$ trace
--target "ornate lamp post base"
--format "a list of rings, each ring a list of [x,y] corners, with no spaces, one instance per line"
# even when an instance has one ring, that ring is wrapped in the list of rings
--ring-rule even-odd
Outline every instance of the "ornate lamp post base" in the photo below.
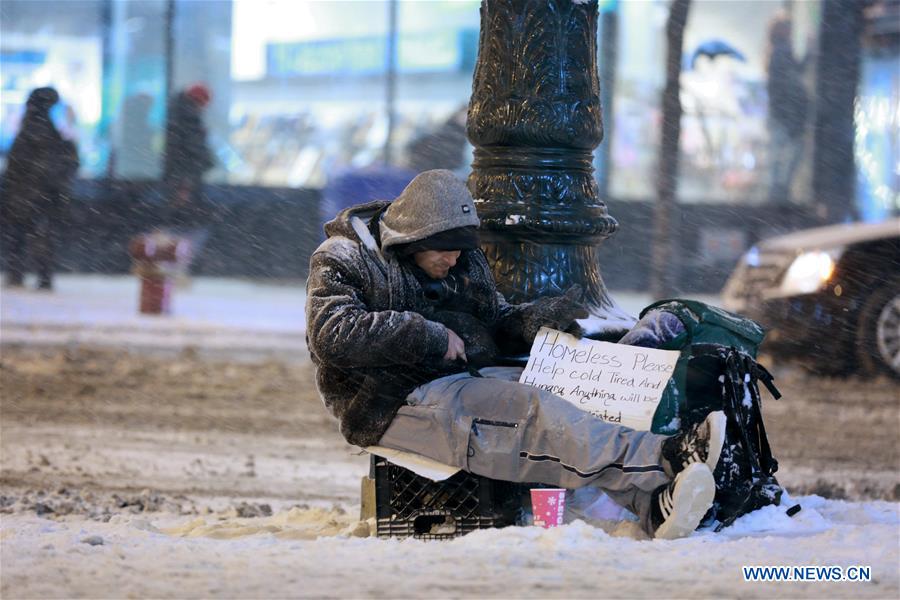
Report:
[[[585,289],[585,300],[598,317],[620,316],[602,281],[597,253],[598,245],[616,231],[618,224],[608,213],[593,175],[593,152],[603,137],[599,79],[597,69],[597,0],[484,0],[481,7],[481,32],[467,127],[468,135],[476,150],[469,185],[481,216],[483,245],[501,292],[514,303],[561,293],[577,282]]]

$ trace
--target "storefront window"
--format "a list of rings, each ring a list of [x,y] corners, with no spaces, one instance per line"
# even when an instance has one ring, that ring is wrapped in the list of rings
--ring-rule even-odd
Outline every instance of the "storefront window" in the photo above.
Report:
[[[349,2],[298,0],[3,0],[0,11],[0,158],[12,144],[28,93],[41,85],[55,85],[64,100],[55,117],[78,141],[83,177],[157,181],[160,173],[167,96],[201,81],[213,92],[205,117],[218,166],[206,176],[209,183],[323,188],[334,174],[385,163],[412,171],[443,165],[465,175],[470,167],[471,149],[465,137],[464,119],[477,52],[480,1],[415,1],[361,0]],[[792,42],[799,62],[811,53],[820,3],[693,1],[685,34],[682,85],[683,114],[678,199],[682,202],[771,202],[776,143],[768,110],[769,27],[775,15],[789,5],[794,21]],[[615,85],[606,86],[612,94],[612,108],[604,107],[609,152],[601,174],[613,199],[649,200],[655,196],[668,0],[604,1],[601,8],[617,15]],[[886,74],[891,60],[874,58],[865,67],[858,106],[858,159],[865,205],[877,214],[897,203],[890,165],[896,152],[877,133],[894,95]],[[792,178],[792,200],[809,198],[810,129],[807,125],[798,146],[800,159]],[[396,8],[395,78],[388,74],[392,6]],[[806,60],[800,83],[811,96],[814,64]]]
[[[872,49],[867,52],[863,59],[860,92],[855,105],[856,140],[855,149],[858,174],[857,199],[858,211],[862,219],[868,221],[878,221],[900,213],[900,75],[897,68],[897,55],[890,50]]]
[[[413,171],[440,168],[450,169],[465,177],[470,171],[472,150],[465,133],[466,112],[472,88],[472,78],[477,54],[478,34],[480,22],[479,2],[403,2],[399,4],[398,34],[397,125],[393,138],[395,162]]]
[[[110,59],[105,87],[103,129],[108,132],[110,149],[109,170],[115,178],[127,180],[154,180],[160,178],[166,104],[166,42],[167,2],[163,0],[143,0],[139,2],[117,0],[110,4],[111,12]]]
[[[693,2],[685,32],[681,99],[683,108],[678,198],[682,202],[761,202],[767,199],[769,168],[766,89],[767,31],[770,20],[781,7],[779,3],[723,2],[710,0]],[[660,100],[665,74],[665,26],[668,15],[668,3],[660,0],[651,2],[619,2],[620,28],[610,179],[612,196],[623,199],[649,199],[654,198],[661,115]]]
[[[324,187],[329,174],[345,166],[365,166],[380,158],[386,136],[385,99],[386,42],[388,31],[388,4],[384,1],[332,2],[234,0],[232,17],[231,94],[228,121],[230,128],[228,139],[232,160],[226,179],[232,183],[297,187]]]
[[[233,4],[232,29],[230,131],[228,141],[234,162],[227,175],[229,182],[282,186],[323,187],[331,175],[382,163],[387,158],[385,150],[388,133],[388,49],[390,30],[390,4],[386,1],[349,2],[256,2],[252,0],[236,0]],[[468,102],[477,44],[478,2],[438,2],[401,2],[397,4],[396,72],[390,162],[400,167],[410,166],[409,145],[440,128]],[[466,145],[464,131],[458,145],[462,156]]]
[[[682,151],[680,197],[683,202],[744,203],[760,203],[769,199],[771,184],[770,177],[772,164],[767,90],[770,22],[782,8],[778,3],[728,3],[710,1],[694,3],[685,36],[685,69],[682,75],[682,101],[685,113],[682,122]],[[791,174],[795,180],[803,149],[803,123],[797,136],[797,164]],[[799,71],[796,80],[789,83],[802,90],[808,85]]]
[[[82,176],[94,177],[105,173],[106,155],[101,128],[102,100],[103,95],[102,62],[104,28],[103,3],[99,0],[55,0],[36,2],[6,0],[0,4],[0,154],[6,155],[18,130],[30,90],[44,86],[53,86],[60,93],[61,101],[52,112],[51,116],[66,136],[78,141]]]

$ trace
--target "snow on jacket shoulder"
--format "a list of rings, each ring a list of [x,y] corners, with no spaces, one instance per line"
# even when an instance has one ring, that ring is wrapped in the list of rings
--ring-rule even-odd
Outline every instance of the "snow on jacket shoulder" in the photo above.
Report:
[[[387,204],[376,202],[347,209],[326,225],[325,231],[330,237],[312,254],[307,289],[307,342],[317,373],[317,386],[326,406],[339,421],[342,434],[348,442],[360,446],[376,444],[411,390],[424,383],[462,369],[443,360],[449,336],[445,326],[427,318],[434,313],[411,269],[390,252],[383,254],[367,228],[367,221]],[[501,325],[517,308],[507,304],[496,290],[486,259],[479,249],[465,252],[466,276],[471,283],[468,289],[477,318],[489,326]]]

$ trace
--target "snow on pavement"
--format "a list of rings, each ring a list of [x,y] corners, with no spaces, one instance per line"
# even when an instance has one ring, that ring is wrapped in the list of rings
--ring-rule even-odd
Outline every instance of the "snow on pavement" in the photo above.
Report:
[[[14,402],[4,397],[2,493],[19,502],[0,513],[0,598],[73,597],[685,597],[900,597],[900,503],[828,500],[812,495],[798,498],[804,509],[792,519],[773,506],[746,516],[719,534],[701,530],[686,540],[645,541],[630,523],[574,522],[553,531],[524,527],[479,531],[452,541],[382,540],[365,536],[370,528],[356,521],[358,480],[366,461],[347,452],[312,391],[308,365],[218,365],[216,378],[191,353],[170,363],[78,352],[20,357],[5,351],[4,394],[15,392]],[[231,356],[249,348],[287,359],[286,349],[303,349],[303,288],[235,281],[196,279],[189,290],[176,290],[173,316],[152,317],[136,315],[137,285],[135,278],[60,276],[55,294],[2,290],[2,343],[10,346],[95,345],[132,348],[221,349]],[[807,426],[784,432],[828,440],[845,459],[829,459],[848,473],[881,473],[882,459],[862,463],[858,458],[878,454],[864,444],[855,450],[846,441],[863,437],[858,427],[845,427],[847,440],[813,420],[795,420],[792,415],[831,407],[815,394],[809,401],[779,405],[783,420]],[[742,565],[871,566],[873,582],[744,582]],[[188,514],[109,506],[110,494],[131,494],[144,488],[163,510],[179,504]],[[83,513],[41,515],[32,500],[42,494],[62,503],[67,485]],[[886,394],[867,395],[855,408],[889,424],[896,406]],[[266,501],[276,510],[271,516],[240,518],[236,503]],[[630,313],[647,303],[645,297],[614,294]],[[821,464],[797,453],[796,466],[821,471]],[[878,425],[860,421],[866,432]],[[786,484],[792,469],[783,468]]]
[[[135,276],[79,275],[60,274],[56,277],[54,293],[26,289],[4,288],[0,294],[0,319],[3,342],[48,345],[84,344],[148,349],[192,347],[214,352],[227,350],[266,353],[305,349],[305,287],[300,283],[284,284],[232,279],[200,277],[184,281],[174,287],[171,315],[143,315],[138,312],[139,282]]]
[[[29,288],[3,288],[1,298],[3,323],[26,323],[38,325],[96,326],[113,325],[155,329],[183,325],[212,328],[232,328],[299,332],[304,329],[305,287],[301,284],[284,284],[235,279],[202,277],[193,278],[175,286],[173,291],[172,314],[167,316],[142,315],[138,313],[139,282],[137,277],[125,275],[82,275],[60,274],[55,279],[54,292],[35,291]]]
[[[254,519],[115,515],[109,522],[53,521],[30,515],[5,515],[0,523],[4,597],[386,597],[737,597],[804,597],[897,598],[899,592],[898,507],[895,503],[830,501],[811,495],[797,499],[805,508],[792,519],[773,506],[743,518],[719,535],[703,530],[682,541],[650,541],[614,536],[581,520],[550,531],[532,527],[483,530],[449,541],[388,540],[354,537],[355,521],[342,511],[297,508]],[[758,565],[871,566],[871,582],[745,582],[740,567]]]

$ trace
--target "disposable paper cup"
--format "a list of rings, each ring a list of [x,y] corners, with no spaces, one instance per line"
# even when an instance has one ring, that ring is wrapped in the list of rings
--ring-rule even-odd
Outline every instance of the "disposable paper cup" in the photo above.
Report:
[[[535,526],[540,526],[544,528],[549,528],[563,525],[563,521],[566,489],[536,488],[530,490],[531,494],[533,521]]]

